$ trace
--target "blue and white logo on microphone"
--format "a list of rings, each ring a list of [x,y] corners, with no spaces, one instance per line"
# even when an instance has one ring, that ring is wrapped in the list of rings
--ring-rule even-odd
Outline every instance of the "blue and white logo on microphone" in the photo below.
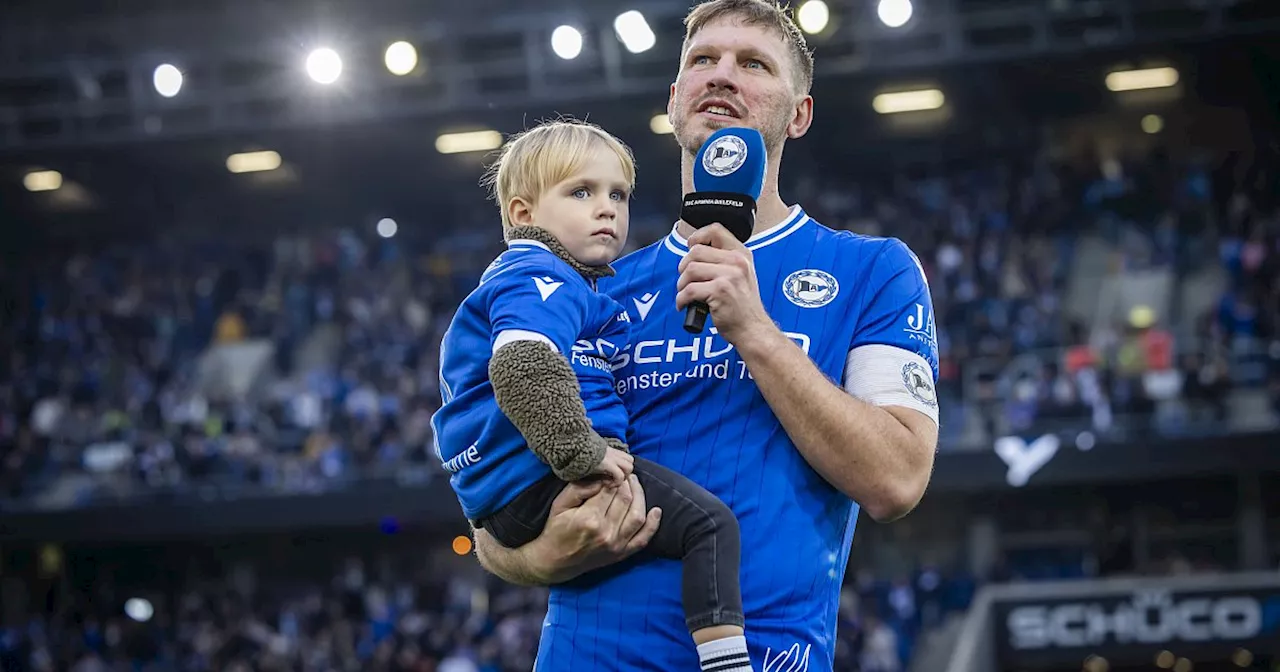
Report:
[[[735,135],[727,134],[713,141],[711,145],[707,147],[702,157],[702,164],[707,173],[716,177],[723,177],[731,174],[740,168],[747,159],[747,145],[743,139]]]

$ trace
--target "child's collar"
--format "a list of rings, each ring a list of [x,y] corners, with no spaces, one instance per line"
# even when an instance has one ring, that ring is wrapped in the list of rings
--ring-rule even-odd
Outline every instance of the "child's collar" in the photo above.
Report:
[[[603,277],[611,277],[615,275],[614,269],[610,265],[598,266],[589,266],[575,259],[555,236],[545,229],[530,225],[508,227],[504,233],[504,239],[509,243],[519,240],[532,240],[543,244],[552,252],[588,280],[593,280]]]

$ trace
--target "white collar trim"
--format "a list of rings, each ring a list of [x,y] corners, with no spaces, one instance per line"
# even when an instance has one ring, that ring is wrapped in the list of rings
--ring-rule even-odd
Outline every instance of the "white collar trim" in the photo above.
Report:
[[[798,204],[791,207],[787,216],[779,223],[765,230],[752,235],[745,246],[753,251],[770,245],[788,236],[795,231],[801,228],[811,220]],[[664,246],[669,250],[679,256],[685,256],[688,252],[688,241],[678,233],[678,221],[670,233],[664,240]]]

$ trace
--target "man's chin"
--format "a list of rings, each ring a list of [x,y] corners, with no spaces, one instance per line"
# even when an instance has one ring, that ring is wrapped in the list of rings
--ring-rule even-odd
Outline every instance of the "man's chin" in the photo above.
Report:
[[[683,133],[677,131],[677,138],[683,148],[691,154],[696,154],[699,150],[714,133],[725,128],[755,128],[749,124],[743,123],[739,120],[729,121],[712,120],[699,116],[697,122],[690,128],[684,129]]]

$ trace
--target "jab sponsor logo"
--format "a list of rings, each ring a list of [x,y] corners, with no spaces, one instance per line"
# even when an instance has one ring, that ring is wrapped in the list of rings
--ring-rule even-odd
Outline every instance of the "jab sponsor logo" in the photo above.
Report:
[[[931,348],[936,346],[936,328],[932,312],[922,304],[916,303],[914,312],[907,315],[905,332],[909,339],[923,343]]]

